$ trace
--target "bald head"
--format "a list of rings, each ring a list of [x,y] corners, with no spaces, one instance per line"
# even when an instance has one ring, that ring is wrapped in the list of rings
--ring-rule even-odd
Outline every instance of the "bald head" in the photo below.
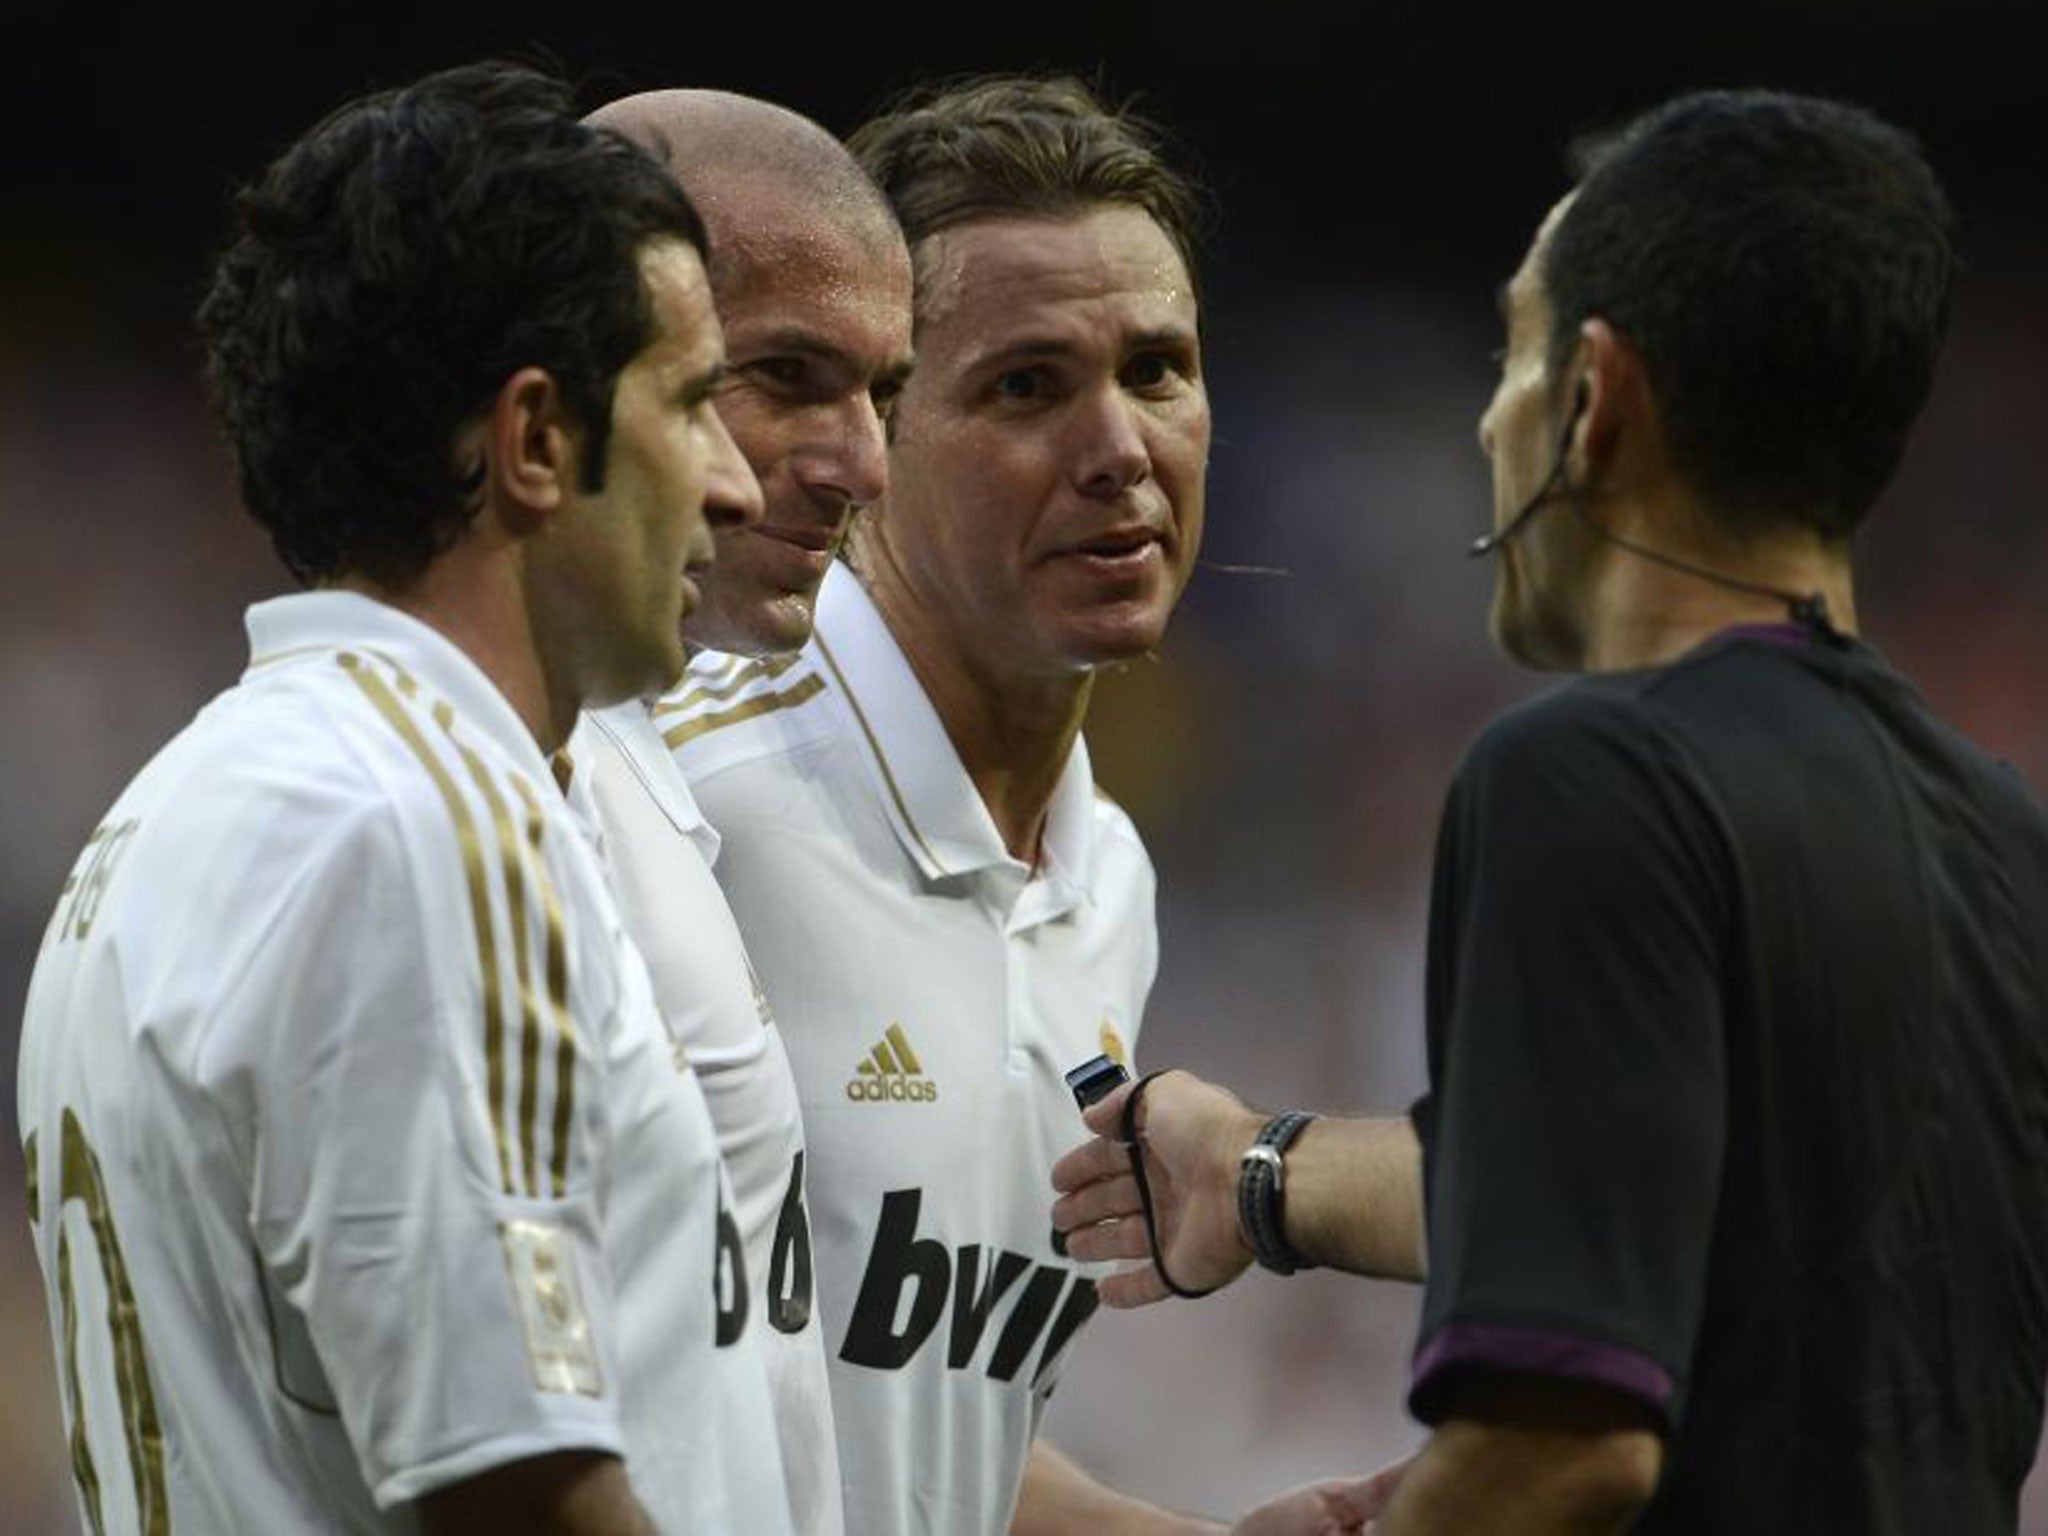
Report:
[[[763,520],[719,531],[717,560],[685,632],[692,643],[718,650],[763,654],[795,649],[809,637],[816,594],[855,507],[879,499],[886,487],[887,462],[882,420],[911,365],[911,267],[894,213],[846,149],[814,121],[769,103],[720,91],[674,89],[629,96],[594,112],[587,122],[623,135],[665,165],[696,206],[710,234],[710,282],[725,340],[728,368],[718,396],[718,410],[763,489]]]
[[[664,89],[624,97],[594,111],[585,122],[621,133],[664,164],[696,205],[710,232],[714,288],[733,280],[735,266],[788,257],[788,248],[818,224],[888,249],[901,239],[894,216],[885,199],[840,142],[817,123],[783,107],[751,97],[710,89]]]

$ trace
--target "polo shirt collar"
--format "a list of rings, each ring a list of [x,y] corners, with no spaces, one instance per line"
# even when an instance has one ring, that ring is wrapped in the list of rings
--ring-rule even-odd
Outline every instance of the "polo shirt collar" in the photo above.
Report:
[[[576,735],[598,728],[605,728],[644,791],[677,832],[695,845],[707,864],[716,864],[721,837],[705,818],[686,779],[663,740],[644,700],[629,700],[602,710],[587,712]]]
[[[392,606],[355,592],[319,589],[252,604],[244,617],[252,655],[243,680],[259,679],[269,668],[319,654],[356,649],[387,659],[450,705],[466,726],[543,785],[558,782],[533,735],[502,692],[464,651],[435,629]],[[574,806],[580,788],[572,779],[567,793]]]
[[[868,593],[850,570],[835,564],[820,590],[813,645],[855,716],[868,764],[901,842],[929,879],[963,875],[998,868],[1027,871],[1008,851],[933,706]],[[1051,885],[1085,889],[1093,851],[1093,779],[1085,741],[1077,735],[1048,807],[1041,876]]]

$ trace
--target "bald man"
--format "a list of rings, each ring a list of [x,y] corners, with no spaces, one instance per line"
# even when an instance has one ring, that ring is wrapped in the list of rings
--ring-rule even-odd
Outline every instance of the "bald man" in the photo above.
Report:
[[[767,508],[764,520],[718,540],[716,568],[684,633],[699,648],[758,658],[796,651],[810,638],[815,597],[856,506],[879,499],[887,483],[883,422],[910,369],[912,275],[904,239],[889,205],[834,137],[798,113],[752,98],[709,90],[663,90],[628,97],[597,110],[587,121],[618,131],[662,160],[701,209],[711,238],[710,278],[727,348],[728,372],[719,397],[719,412],[761,483]]]
[[[695,647],[733,654],[724,687],[774,668],[809,638],[816,595],[855,508],[882,495],[887,470],[882,421],[911,364],[911,265],[893,214],[843,148],[817,124],[775,105],[720,91],[668,90],[629,97],[598,110],[588,121],[623,134],[662,161],[701,210],[710,236],[709,280],[726,341],[727,372],[717,391],[718,411],[761,485],[766,512],[739,537],[723,537],[684,635]],[[788,1056],[712,868],[718,845],[671,756],[703,689],[670,701],[633,701],[585,718],[569,749],[574,773],[588,775],[600,813],[608,863],[628,928],[645,956],[678,1052],[701,1081],[732,1183],[734,1222],[721,1236],[721,1295],[741,1329],[756,1333],[767,1368],[796,1530],[826,1536],[842,1531],[840,1481],[824,1344],[814,1293],[803,1130]]]

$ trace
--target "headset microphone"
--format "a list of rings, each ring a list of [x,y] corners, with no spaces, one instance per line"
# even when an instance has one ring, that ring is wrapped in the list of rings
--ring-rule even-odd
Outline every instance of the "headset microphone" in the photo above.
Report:
[[[1835,625],[1823,592],[1803,594],[1730,576],[1644,546],[1600,527],[1575,498],[1571,501],[1574,512],[1595,537],[1643,559],[1732,590],[1775,599],[1785,604],[1793,621],[1826,640],[1838,644],[1842,637]],[[1467,554],[1479,558],[1493,553],[1515,538],[1538,510],[1550,502],[1561,489],[1569,489],[1565,477],[1571,437],[1588,401],[1586,383],[1580,380],[1571,415],[1561,435],[1551,470],[1541,485],[1501,528],[1471,541]]]
[[[1473,539],[1468,547],[1469,557],[1482,557],[1493,553],[1514,538],[1539,509],[1549,502],[1559,487],[1565,465],[1561,454],[1547,478],[1538,489],[1502,528]]]
[[[1482,557],[1493,553],[1517,536],[1537,511],[1549,502],[1566,483],[1565,476],[1571,438],[1588,399],[1586,386],[1582,379],[1577,390],[1572,411],[1560,435],[1552,468],[1542,483],[1517,512],[1501,528],[1472,540],[1467,551],[1470,557]]]
[[[1824,593],[1817,590],[1805,594],[1728,575],[1648,547],[1604,529],[1575,501],[1572,509],[1592,535],[1639,558],[1733,591],[1775,599],[1786,606],[1791,620],[1830,642],[1839,644],[1844,637],[1835,625]]]

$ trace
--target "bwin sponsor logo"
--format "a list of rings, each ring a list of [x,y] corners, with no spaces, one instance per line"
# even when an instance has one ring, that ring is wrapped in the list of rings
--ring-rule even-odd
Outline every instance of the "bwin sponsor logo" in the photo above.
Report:
[[[973,1244],[953,1248],[916,1232],[923,1191],[913,1188],[886,1192],[854,1309],[839,1351],[842,1361],[882,1370],[903,1369],[929,1342],[944,1350],[949,1369],[982,1371],[994,1381],[1012,1382],[1037,1353],[1027,1379],[1034,1388],[1044,1381],[1071,1337],[1098,1307],[1095,1283],[1061,1265],[1033,1263],[1025,1254]],[[995,1341],[984,1353],[982,1345],[992,1332]]]
[[[899,1023],[892,1024],[866,1058],[860,1062],[856,1074],[845,1086],[849,1100],[875,1102],[931,1102],[938,1098],[938,1086],[922,1073],[923,1069]]]

